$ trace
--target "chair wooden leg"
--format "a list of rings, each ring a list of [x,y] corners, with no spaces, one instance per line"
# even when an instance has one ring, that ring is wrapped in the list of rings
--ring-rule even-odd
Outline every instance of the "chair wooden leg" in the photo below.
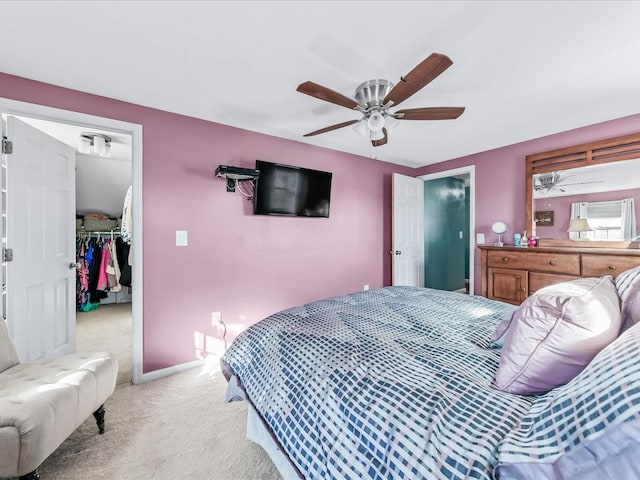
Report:
[[[35,470],[27,474],[23,475],[19,477],[19,480],[38,480],[41,478],[40,477],[38,472],[36,468]]]
[[[102,434],[104,433],[105,417],[106,409],[105,411],[104,405],[101,405],[93,414],[94,417],[97,423],[99,429],[99,433]]]

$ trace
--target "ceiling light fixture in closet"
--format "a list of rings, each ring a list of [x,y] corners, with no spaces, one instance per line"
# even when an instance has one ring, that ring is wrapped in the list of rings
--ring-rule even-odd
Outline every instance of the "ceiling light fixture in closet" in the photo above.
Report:
[[[109,157],[111,148],[111,137],[102,134],[87,132],[83,132],[80,136],[78,151],[85,154],[95,154],[104,157]]]

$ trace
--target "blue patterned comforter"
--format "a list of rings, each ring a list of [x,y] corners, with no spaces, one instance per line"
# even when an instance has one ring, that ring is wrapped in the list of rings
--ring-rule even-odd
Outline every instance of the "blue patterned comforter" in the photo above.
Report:
[[[514,307],[480,297],[472,297],[458,293],[411,287],[387,287],[323,300],[277,313],[250,327],[237,338],[221,360],[226,378],[235,377],[292,462],[306,479],[438,479],[491,478],[492,467],[497,463],[497,445],[527,412],[534,398],[511,395],[491,389],[490,384],[498,365],[500,352],[489,348],[489,337],[499,321],[510,314]]]

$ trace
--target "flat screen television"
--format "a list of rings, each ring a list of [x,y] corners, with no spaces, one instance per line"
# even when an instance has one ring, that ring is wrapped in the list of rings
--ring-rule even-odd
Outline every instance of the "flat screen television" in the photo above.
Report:
[[[254,214],[311,217],[329,217],[329,213],[332,173],[264,161],[256,160],[256,168],[260,173],[255,185],[254,194]]]

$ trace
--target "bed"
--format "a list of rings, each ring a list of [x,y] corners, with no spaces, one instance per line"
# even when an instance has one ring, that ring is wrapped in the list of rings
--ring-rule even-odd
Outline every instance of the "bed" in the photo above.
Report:
[[[502,320],[510,317],[515,307],[481,297],[416,287],[388,287],[316,301],[271,315],[241,333],[222,358],[222,370],[229,382],[227,400],[247,400],[250,404],[250,438],[262,443],[285,478],[328,479],[403,479],[526,478],[508,475],[510,465],[541,465],[546,468],[563,455],[595,437],[597,433],[640,418],[640,354],[640,327],[629,329],[598,355],[580,375],[564,386],[543,395],[513,395],[490,387],[502,352],[490,343],[491,335]]]

